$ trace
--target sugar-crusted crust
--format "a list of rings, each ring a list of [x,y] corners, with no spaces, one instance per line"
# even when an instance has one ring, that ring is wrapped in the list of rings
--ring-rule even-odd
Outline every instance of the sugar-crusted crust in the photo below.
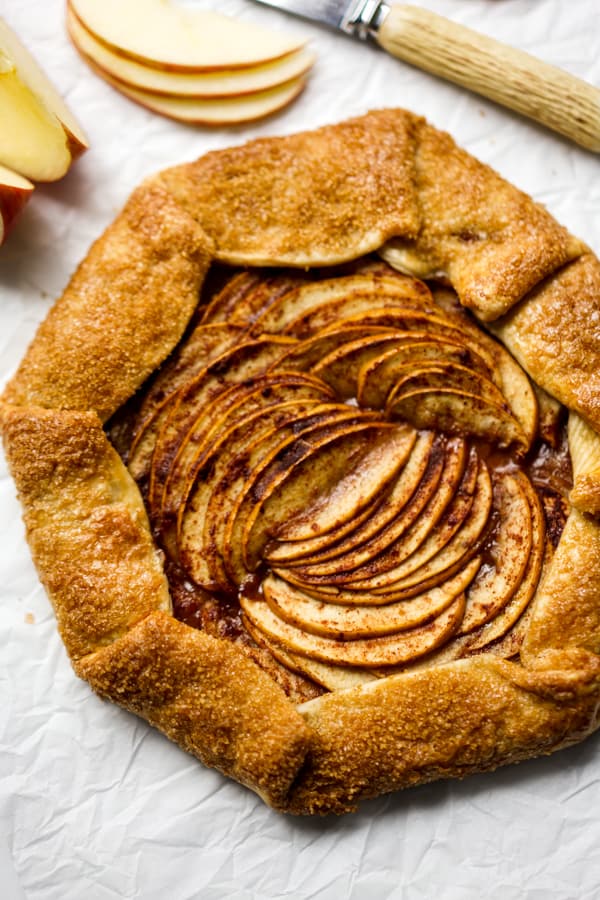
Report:
[[[600,529],[594,517],[600,509],[599,397],[600,343],[589,328],[600,307],[600,262],[538,205],[420,119],[404,111],[384,110],[335,126],[286,138],[261,140],[163,172],[142,185],[91,250],[41,327],[2,399],[1,422],[7,457],[21,498],[32,555],[56,611],[60,631],[76,670],[100,694],[139,714],[200,759],[254,789],[273,807],[301,814],[351,811],[360,799],[441,777],[458,777],[554,750],[584,737],[597,727],[600,692]],[[491,327],[539,386],[572,410],[569,433],[574,470],[571,513],[532,612],[519,663],[481,656],[400,675],[318,698],[296,708],[273,681],[233,644],[192,629],[171,617],[168,590],[138,490],[103,433],[102,424],[173,350],[191,317],[210,260],[305,267],[349,260],[376,249],[391,263],[420,277],[442,273],[451,281],[462,302]]]

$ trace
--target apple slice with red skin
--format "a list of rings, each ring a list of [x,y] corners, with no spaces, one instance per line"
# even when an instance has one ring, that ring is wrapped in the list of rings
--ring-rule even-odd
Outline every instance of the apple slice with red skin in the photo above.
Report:
[[[244,613],[256,628],[278,641],[291,651],[326,662],[371,668],[409,662],[433,650],[452,636],[460,624],[465,606],[464,594],[460,594],[444,611],[429,623],[409,630],[376,638],[368,638],[346,641],[318,636],[294,627],[277,616],[265,601],[249,599],[242,594],[240,601]]]
[[[5,241],[14,221],[27,202],[35,186],[27,179],[0,164],[0,246]]]
[[[357,523],[357,528],[342,541],[331,547],[321,548],[308,539],[304,542],[283,542],[267,549],[266,558],[271,565],[287,565],[303,567],[322,564],[331,559],[355,551],[356,547],[367,544],[376,535],[396,520],[414,495],[424,477],[433,478],[434,471],[441,471],[441,450],[435,450],[438,458],[429,472],[434,444],[434,435],[430,432],[418,435],[409,457],[390,490],[369,519],[362,523]]]
[[[60,95],[33,57],[6,23],[0,18],[0,120],[2,124],[2,138],[0,142],[0,164],[35,182],[54,181],[64,176],[72,164],[88,147],[87,139],[80,126]]]

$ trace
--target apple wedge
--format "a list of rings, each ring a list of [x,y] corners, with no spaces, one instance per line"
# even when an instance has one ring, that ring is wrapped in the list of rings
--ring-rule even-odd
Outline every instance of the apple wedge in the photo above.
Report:
[[[6,238],[14,220],[27,202],[34,188],[33,184],[27,179],[5,167],[0,165],[0,246]]]
[[[126,86],[159,95],[178,97],[200,98],[242,96],[275,87],[305,74],[315,62],[315,55],[304,48],[294,51],[275,61],[247,68],[195,73],[166,71],[128,58],[115,52],[96,38],[81,23],[71,11],[67,9],[67,28],[74,45],[83,58],[101,73]]]
[[[0,120],[2,124],[0,147],[0,163],[34,181],[45,182],[57,180],[66,174],[71,164],[88,146],[87,140],[80,126],[61,97],[32,56],[4,21],[0,18]]]
[[[280,110],[292,102],[304,88],[307,80],[301,76],[269,89],[237,97],[213,98],[198,98],[163,96],[127,86],[102,73],[104,79],[128,98],[146,109],[177,121],[191,124],[219,126],[254,121],[270,115]]]
[[[93,36],[119,54],[167,71],[192,72],[244,68],[279,59],[299,49],[305,42],[259,26],[212,12],[191,9],[163,0],[129,0],[125,4],[120,0],[69,0],[70,11]]]

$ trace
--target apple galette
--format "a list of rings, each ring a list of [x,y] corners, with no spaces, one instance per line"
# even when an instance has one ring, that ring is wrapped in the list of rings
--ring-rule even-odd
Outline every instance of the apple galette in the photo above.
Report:
[[[386,110],[313,132],[256,141],[168,170],[144,182],[89,253],[42,325],[1,401],[5,448],[23,505],[29,543],[75,669],[98,693],[137,713],[205,762],[252,788],[277,809],[298,813],[346,812],[364,798],[442,777],[458,777],[559,749],[597,728],[600,690],[600,420],[600,262],[539,206],[422,120],[403,110]]]

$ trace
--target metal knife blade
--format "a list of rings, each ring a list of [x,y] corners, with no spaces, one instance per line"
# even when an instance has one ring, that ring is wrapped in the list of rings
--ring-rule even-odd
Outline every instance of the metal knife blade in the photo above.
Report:
[[[380,0],[257,0],[255,1],[305,19],[318,22],[364,40],[368,37],[370,33],[374,33],[388,10],[387,5]]]
[[[506,45],[421,7],[404,2],[387,3],[380,0],[256,0],[262,4],[330,26],[362,40],[372,37],[388,53],[405,62],[473,91],[522,114],[564,135],[589,150],[600,152],[600,89],[519,49]]]

